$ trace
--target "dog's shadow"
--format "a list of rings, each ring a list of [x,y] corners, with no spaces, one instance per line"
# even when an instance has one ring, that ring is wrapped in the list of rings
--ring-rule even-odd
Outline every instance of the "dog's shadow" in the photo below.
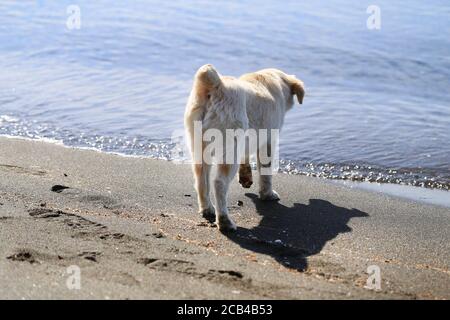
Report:
[[[348,209],[334,205],[328,201],[317,199],[310,199],[308,205],[296,203],[291,207],[284,206],[278,202],[268,202],[262,201],[254,194],[247,193],[246,196],[250,198],[255,205],[257,211],[262,217],[259,225],[251,229],[239,227],[236,232],[225,234],[229,239],[246,249],[258,253],[269,255],[286,267],[302,271],[307,269],[307,257],[319,253],[327,242],[333,239],[341,233],[351,232],[352,230],[347,224],[352,217],[368,217],[368,214],[356,209]]]

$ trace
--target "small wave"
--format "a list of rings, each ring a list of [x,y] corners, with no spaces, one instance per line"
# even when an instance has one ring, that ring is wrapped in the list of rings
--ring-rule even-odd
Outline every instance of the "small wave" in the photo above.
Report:
[[[339,164],[304,162],[289,160],[280,160],[280,171],[289,174],[296,174],[338,180],[343,180],[367,182],[386,183],[415,186],[435,189],[450,190],[450,176],[430,169],[420,168],[385,168],[378,166],[363,164]]]
[[[54,128],[48,125],[32,121],[23,120],[9,116],[4,115],[0,117],[0,135],[10,137],[36,140],[71,147],[115,154],[123,156],[140,157],[179,162],[183,162],[186,158],[186,149],[180,148],[180,137],[172,137],[172,139],[156,140],[141,136],[134,137],[122,136],[110,136],[90,134],[85,132],[76,133],[70,130]],[[279,163],[279,173],[310,176],[329,179],[398,184],[445,190],[450,190],[450,173],[443,170],[428,168],[387,168],[380,166],[368,164],[354,163],[349,164],[343,163],[322,163],[318,162],[283,159],[282,153]]]
[[[11,123],[15,123],[19,121],[20,120],[11,116],[5,115],[0,115],[0,124],[4,123],[2,122]]]

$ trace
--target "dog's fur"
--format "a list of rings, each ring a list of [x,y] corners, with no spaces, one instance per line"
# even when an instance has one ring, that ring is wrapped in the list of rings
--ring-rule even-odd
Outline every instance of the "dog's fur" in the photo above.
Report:
[[[294,76],[288,75],[277,69],[265,69],[254,73],[244,74],[238,79],[226,76],[221,76],[212,65],[208,64],[201,67],[196,73],[192,90],[186,107],[185,118],[186,131],[191,143],[191,149],[193,153],[194,121],[201,121],[203,130],[214,128],[219,130],[225,134],[225,129],[281,129],[285,114],[293,105],[293,96],[295,95],[301,105],[305,93],[303,83]],[[218,164],[213,184],[215,199],[214,208],[210,200],[210,175],[211,165],[204,162],[197,164],[193,164],[193,169],[198,200],[199,210],[204,216],[216,214],[216,223],[221,231],[235,230],[236,226],[229,216],[227,206],[227,196],[229,185],[239,168],[239,181],[243,187],[248,188],[252,185],[252,174],[247,154],[243,164]],[[262,200],[279,200],[279,196],[272,188],[272,176],[260,174],[261,164],[257,156],[257,165],[259,173],[259,193]],[[266,141],[269,155],[270,153],[270,141]],[[207,145],[203,144],[202,149]]]

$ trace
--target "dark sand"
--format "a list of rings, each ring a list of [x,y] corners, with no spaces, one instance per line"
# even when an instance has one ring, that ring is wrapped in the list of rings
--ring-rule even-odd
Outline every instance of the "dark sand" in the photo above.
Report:
[[[273,183],[283,200],[278,203],[261,203],[256,196],[256,187],[244,190],[234,181],[230,196],[230,211],[240,229],[234,234],[224,235],[197,214],[192,176],[189,167],[162,161],[117,156],[84,150],[77,150],[41,142],[0,138],[0,298],[16,299],[129,298],[170,299],[174,298],[275,299],[361,299],[450,299],[450,209],[367,191],[352,189],[315,178],[300,176],[276,175]],[[379,265],[381,272],[381,292],[365,289],[369,265]],[[78,265],[81,271],[81,290],[69,290],[66,285],[67,278],[66,267]]]

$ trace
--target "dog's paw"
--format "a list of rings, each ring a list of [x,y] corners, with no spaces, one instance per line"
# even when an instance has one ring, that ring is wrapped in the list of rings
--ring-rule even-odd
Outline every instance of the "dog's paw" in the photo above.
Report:
[[[201,209],[199,212],[199,214],[201,214],[203,218],[214,221],[215,219],[215,211],[214,207],[209,207],[211,208]]]
[[[244,188],[250,188],[253,183],[253,180],[251,166],[248,164],[241,164],[239,170],[239,182],[242,186]]]
[[[251,178],[249,179],[244,178],[240,178],[239,181],[239,182],[243,188],[250,188],[252,186],[253,182]]]
[[[280,200],[280,197],[276,191],[272,190],[271,192],[267,193],[260,193],[260,199],[264,201],[276,201]]]
[[[227,216],[226,215],[222,215],[217,217],[216,224],[221,232],[224,232],[235,231],[237,228],[236,224]]]

